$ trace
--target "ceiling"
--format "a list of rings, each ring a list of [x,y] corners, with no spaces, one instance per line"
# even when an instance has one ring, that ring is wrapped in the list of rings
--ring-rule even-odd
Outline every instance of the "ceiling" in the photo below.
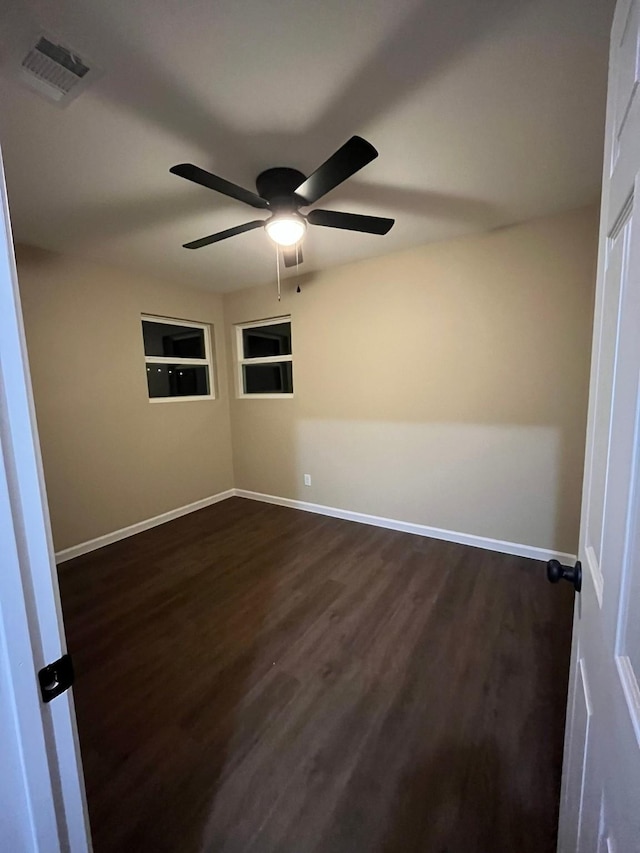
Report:
[[[260,229],[196,251],[183,250],[182,243],[256,218],[254,209],[169,174],[169,166],[189,161],[253,190],[257,173],[273,165],[289,165],[309,174],[351,135],[360,134],[376,146],[381,156],[321,201],[321,207],[397,218],[393,230],[384,238],[311,226],[304,240],[305,272],[501,226],[588,203],[599,193],[609,30],[614,0],[322,0],[4,0],[0,41],[0,132],[16,240],[223,291],[275,280],[275,249]],[[23,54],[37,32],[45,31],[100,68],[103,74],[63,109],[16,82],[11,69],[18,45]]]

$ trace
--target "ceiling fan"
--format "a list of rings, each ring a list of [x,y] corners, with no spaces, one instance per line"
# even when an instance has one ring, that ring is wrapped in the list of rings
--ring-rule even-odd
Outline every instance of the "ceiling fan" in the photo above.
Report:
[[[306,232],[307,224],[381,235],[388,233],[394,223],[394,219],[318,209],[311,210],[307,215],[300,213],[300,208],[311,205],[377,157],[379,153],[370,143],[358,136],[353,136],[313,173],[308,177],[296,169],[285,167],[270,168],[260,173],[256,180],[257,194],[189,163],[173,166],[169,172],[260,209],[271,211],[271,217],[251,221],[185,244],[184,248],[197,249],[263,226],[271,239],[283,249],[285,266],[293,266],[302,261],[302,252],[298,244]]]

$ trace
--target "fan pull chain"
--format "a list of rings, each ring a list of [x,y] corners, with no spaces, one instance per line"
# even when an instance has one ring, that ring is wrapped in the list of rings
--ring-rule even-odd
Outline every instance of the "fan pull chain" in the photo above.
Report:
[[[276,257],[277,279],[277,294],[278,302],[282,301],[281,300],[281,291],[280,268],[280,251],[278,246],[276,246]]]
[[[298,278],[299,272],[299,244],[296,244],[296,278]],[[296,290],[297,293],[300,293],[301,291],[299,283],[298,284]]]

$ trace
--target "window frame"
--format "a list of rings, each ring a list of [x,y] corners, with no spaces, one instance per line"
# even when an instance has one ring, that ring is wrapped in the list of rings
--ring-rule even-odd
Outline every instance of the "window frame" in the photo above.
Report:
[[[236,379],[237,389],[236,398],[241,399],[290,399],[294,398],[294,392],[268,393],[248,393],[244,391],[244,374],[243,369],[245,365],[268,364],[288,362],[292,364],[292,382],[293,380],[293,353],[286,355],[267,356],[250,358],[244,358],[243,330],[285,323],[289,323],[291,328],[292,347],[293,351],[293,327],[291,315],[286,315],[266,319],[235,324],[236,334]]]
[[[209,394],[205,395],[171,396],[167,397],[148,397],[149,403],[182,402],[216,400],[216,389],[214,363],[210,324],[146,314],[142,314],[140,319],[145,367],[145,382],[146,380],[146,369],[149,364],[165,364],[207,367],[209,380]],[[172,325],[197,329],[203,331],[205,358],[193,358],[158,356],[148,356],[144,350],[144,336],[142,322],[153,322],[165,325]]]

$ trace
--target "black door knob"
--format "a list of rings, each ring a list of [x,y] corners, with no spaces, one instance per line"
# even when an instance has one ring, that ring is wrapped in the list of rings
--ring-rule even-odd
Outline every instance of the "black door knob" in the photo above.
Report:
[[[547,562],[547,577],[550,583],[558,583],[562,578],[573,584],[576,592],[580,592],[582,583],[582,571],[581,562],[577,561],[574,567],[564,566],[557,560],[553,559]]]

